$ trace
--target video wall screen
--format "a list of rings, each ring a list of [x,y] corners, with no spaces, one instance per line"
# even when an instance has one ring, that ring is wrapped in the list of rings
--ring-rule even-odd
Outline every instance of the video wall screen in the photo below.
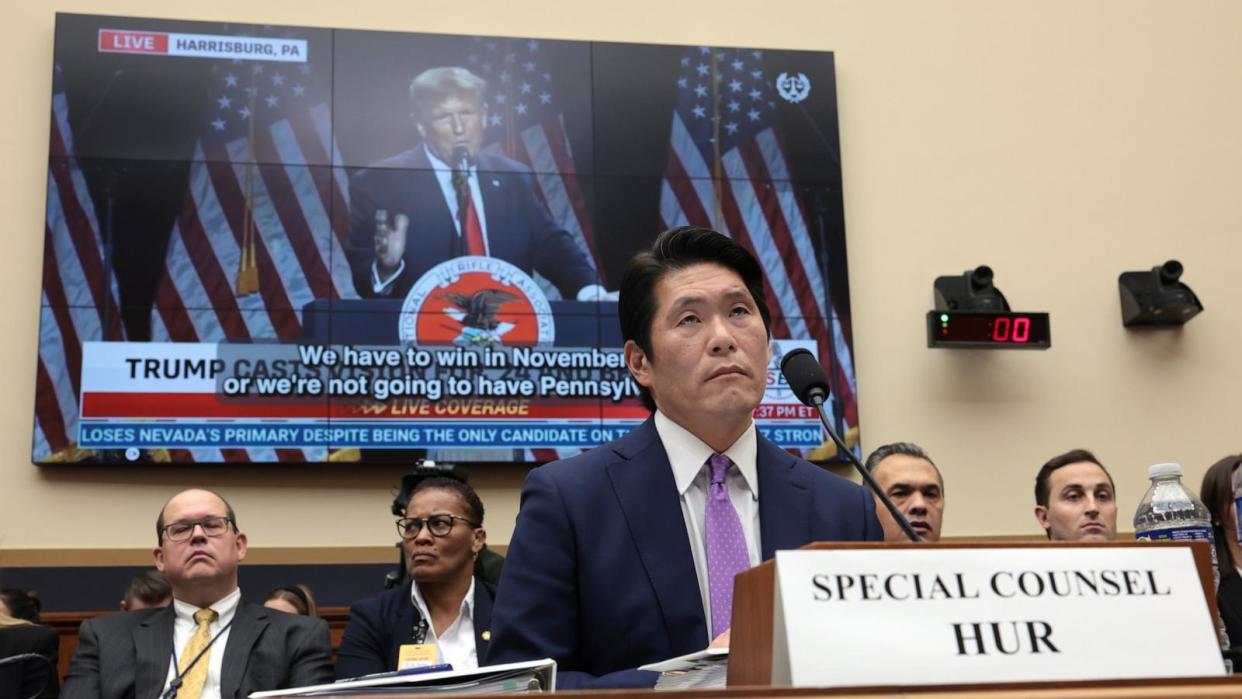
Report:
[[[753,251],[765,270],[774,348],[767,393],[755,416],[761,432],[786,448],[819,460],[835,455],[813,412],[798,403],[778,373],[779,358],[795,346],[813,350],[832,379],[831,417],[854,445],[859,435],[850,318],[833,57],[832,53],[299,28],[59,14],[56,23],[41,314],[32,457],[36,464],[114,462],[409,462],[415,459],[540,463],[588,449],[625,433],[649,417],[623,364],[615,295],[626,260],[670,226],[714,227]]]

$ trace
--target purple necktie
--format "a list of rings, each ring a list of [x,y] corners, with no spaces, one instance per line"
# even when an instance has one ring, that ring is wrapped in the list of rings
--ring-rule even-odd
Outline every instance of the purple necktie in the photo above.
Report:
[[[732,462],[726,455],[714,454],[708,460],[711,469],[709,490],[705,510],[705,536],[711,610],[712,639],[731,627],[731,614],[734,576],[750,567],[747,547],[739,517],[731,501],[725,481],[727,471]]]

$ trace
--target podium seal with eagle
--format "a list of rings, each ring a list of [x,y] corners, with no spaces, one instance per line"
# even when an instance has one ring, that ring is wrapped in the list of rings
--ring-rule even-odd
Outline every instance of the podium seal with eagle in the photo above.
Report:
[[[399,338],[403,345],[450,345],[477,347],[551,345],[555,335],[555,322],[549,301],[536,282],[519,268],[501,259],[481,256],[466,256],[448,260],[430,269],[414,284],[404,300],[398,325]]]

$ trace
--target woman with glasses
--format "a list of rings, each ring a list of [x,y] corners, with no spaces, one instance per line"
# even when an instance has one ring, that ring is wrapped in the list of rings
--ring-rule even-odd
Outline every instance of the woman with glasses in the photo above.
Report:
[[[396,521],[410,579],[406,584],[354,604],[337,654],[336,677],[341,679],[426,665],[450,664],[455,671],[478,667],[486,652],[495,589],[489,584],[473,575],[474,559],[487,540],[483,524],[484,507],[471,486],[455,479],[436,477],[425,479],[413,487],[404,517]]]

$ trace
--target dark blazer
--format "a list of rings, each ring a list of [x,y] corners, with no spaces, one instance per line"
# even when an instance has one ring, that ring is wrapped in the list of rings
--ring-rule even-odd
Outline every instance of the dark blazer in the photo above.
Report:
[[[1219,612],[1229,637],[1231,647],[1236,648],[1242,647],[1242,577],[1235,571],[1221,578],[1217,594]]]
[[[425,148],[421,145],[355,173],[350,180],[350,231],[347,251],[359,296],[374,297],[371,266],[374,260],[375,211],[386,210],[390,220],[401,212],[410,218],[404,255],[405,268],[383,295],[402,298],[425,272],[442,262],[465,254],[454,222]],[[592,263],[563,228],[557,225],[535,193],[532,170],[520,163],[501,156],[481,153],[477,165],[490,256],[507,261],[529,274],[536,271],[554,284],[565,299],[573,300],[581,288],[598,280]]]
[[[171,661],[175,612],[171,605],[163,608],[139,610],[86,620],[81,625],[79,643],[65,680],[62,697],[73,699],[154,699],[163,690]],[[242,601],[238,606],[223,653],[221,692],[224,699],[244,699],[251,692],[326,683],[332,680],[331,650],[328,626],[323,620],[284,613]]]
[[[35,653],[49,659],[51,668],[35,659],[0,667],[0,699],[29,699],[38,691],[43,690],[37,696],[43,699],[57,697],[58,689],[57,673],[59,634],[50,627],[33,624],[20,624],[9,626],[0,626],[0,659],[28,653]]]
[[[400,645],[414,643],[414,630],[418,620],[418,613],[411,599],[412,581],[407,581],[404,585],[388,590],[377,596],[360,600],[351,606],[349,620],[339,647],[335,673],[338,679],[396,670]],[[474,591],[473,616],[476,650],[480,665],[484,664],[490,634],[495,587],[476,577]]]
[[[558,688],[653,686],[656,674],[634,670],[637,666],[703,649],[707,644],[707,627],[688,536],[671,467],[652,418],[628,435],[579,456],[531,470],[524,484],[519,515],[507,554],[497,599],[489,664],[550,657],[558,661]],[[882,534],[870,492],[786,452],[759,435],[757,461],[762,559],[770,559],[776,550],[797,548],[812,541],[882,540]]]

